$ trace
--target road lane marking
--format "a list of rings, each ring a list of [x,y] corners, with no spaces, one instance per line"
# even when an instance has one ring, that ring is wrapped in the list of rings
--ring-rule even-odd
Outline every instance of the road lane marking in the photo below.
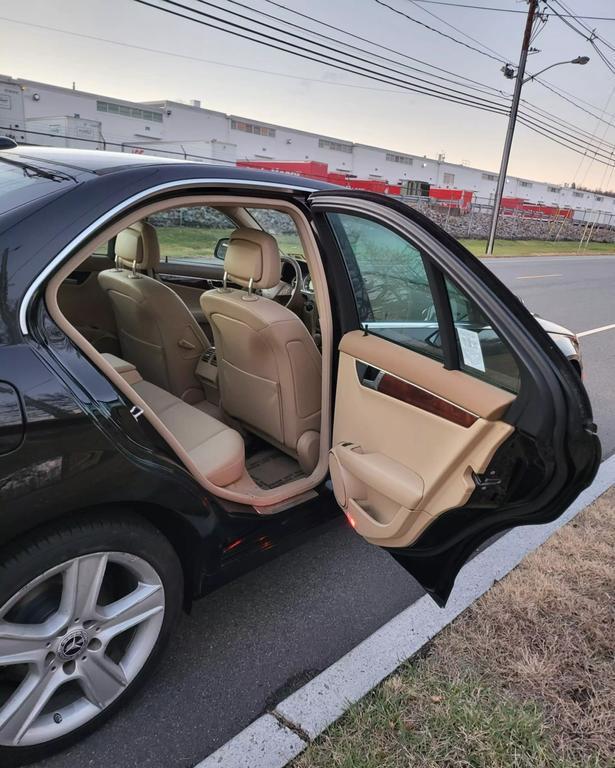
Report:
[[[561,272],[560,274],[548,274],[538,275],[520,276],[516,278],[517,280],[534,279],[545,278],[560,277],[562,276]]]
[[[582,337],[591,335],[605,331],[615,329],[615,324],[612,324],[604,326],[577,333],[577,337]]]

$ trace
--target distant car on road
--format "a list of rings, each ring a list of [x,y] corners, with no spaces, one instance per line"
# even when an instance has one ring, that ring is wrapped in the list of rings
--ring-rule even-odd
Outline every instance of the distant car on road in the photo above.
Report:
[[[355,533],[389,553],[443,606],[460,569],[478,546],[503,529],[555,520],[594,476],[601,456],[588,396],[571,363],[579,360],[573,333],[534,318],[489,269],[431,221],[394,199],[280,174],[94,151],[24,147],[0,150],[0,765],[6,767],[43,758],[97,728],[150,676],[183,606],[305,538],[342,509]]]

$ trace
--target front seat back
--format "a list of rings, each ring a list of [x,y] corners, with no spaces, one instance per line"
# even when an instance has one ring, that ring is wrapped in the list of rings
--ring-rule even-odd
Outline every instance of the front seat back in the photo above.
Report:
[[[210,344],[188,308],[175,292],[158,280],[143,273],[157,273],[160,259],[158,241],[155,228],[146,222],[137,222],[117,235],[115,246],[116,268],[99,272],[98,281],[109,297],[115,316],[122,357],[136,366],[144,379],[164,389],[187,402],[194,403],[204,399],[203,389],[194,372],[200,357]]]
[[[269,299],[254,293],[258,288],[269,288],[279,284],[281,263],[277,243],[272,236],[259,230],[241,228],[234,231],[230,238],[224,263],[227,281],[246,287],[248,291],[223,287],[206,292],[201,297],[200,302],[212,328],[215,342],[221,403],[224,410],[254,432],[296,458],[305,472],[311,472],[318,462],[320,445],[321,393],[321,356],[307,328],[291,310]]]

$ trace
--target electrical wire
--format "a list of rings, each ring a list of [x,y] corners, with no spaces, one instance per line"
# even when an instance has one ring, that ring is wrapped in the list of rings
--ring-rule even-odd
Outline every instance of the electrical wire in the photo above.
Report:
[[[483,49],[494,55],[500,60],[503,54],[491,48],[481,41],[478,40],[463,30],[450,23],[445,19],[428,9],[420,7],[415,0],[405,0],[408,2],[412,3],[417,9],[429,15],[444,24],[451,29],[466,38],[479,45]],[[510,57],[502,57],[507,61]]]
[[[407,59],[420,63],[433,69],[453,76],[460,77],[465,81],[475,85],[489,88],[498,94],[508,96],[501,89],[497,89],[480,82],[417,58],[389,47],[381,43],[377,43],[370,39],[361,36],[305,13],[296,10],[275,0],[264,0],[269,4],[283,10],[348,36],[352,38],[395,54]]]
[[[491,95],[500,95],[508,98],[508,94],[502,91],[474,81],[468,81],[478,86],[474,87],[461,80],[443,77],[375,52],[366,52],[364,48],[312,29],[307,29],[303,26],[258,9],[253,8],[237,0],[225,0],[230,4],[263,16],[284,25],[301,31],[300,39],[305,40],[304,33],[309,32],[336,44],[336,46],[343,45],[361,54],[359,59],[365,62],[365,53],[375,56],[398,67],[401,66],[407,69],[447,82]],[[251,18],[226,9],[217,2],[208,2],[208,0],[194,0],[199,3],[236,16],[245,20]],[[257,23],[272,29],[271,25],[266,25],[255,19]],[[431,80],[424,80],[430,84],[435,84]],[[334,50],[339,52],[337,48],[327,48],[330,50]],[[397,52],[405,58],[404,54]],[[397,72],[397,68],[391,71]],[[414,78],[420,81],[422,78]]]
[[[412,22],[421,26],[455,43],[500,63],[507,61],[474,46],[459,40],[452,36],[411,16],[403,11],[390,5],[382,0],[373,0],[377,4],[388,9],[392,12],[401,16]]]
[[[144,152],[148,142],[142,144],[123,142],[124,143],[110,141],[103,139],[91,139],[83,137],[77,137],[61,134],[39,131],[26,128],[22,131],[18,130],[13,126],[0,125],[0,130],[29,134],[54,138],[69,139],[81,142],[92,143],[103,146],[106,150],[106,146],[120,147],[123,153],[124,147],[129,147],[132,149],[142,149]],[[178,156],[181,159],[194,158],[198,160],[205,160],[212,161],[217,164],[224,163],[236,166],[235,160],[227,160],[191,153],[193,152],[183,152],[172,150],[165,150],[155,145],[147,148],[159,154]],[[181,144],[183,140],[165,139],[165,143],[170,143]],[[126,154],[136,154],[131,152]]]
[[[376,44],[366,38],[359,36],[311,15],[296,10],[276,0],[265,0],[268,4],[325,27],[350,36],[355,39],[382,47],[391,52],[402,55],[399,51]],[[595,113],[583,108],[580,104],[584,104],[590,108],[600,110],[601,108],[586,101],[550,83],[545,79],[536,77],[532,79],[560,98],[576,107],[585,114],[596,118]],[[549,116],[559,122],[567,122],[550,112]],[[583,129],[578,126],[569,124],[583,134]],[[428,62],[418,60],[425,66],[434,67]],[[526,105],[538,108],[527,100],[523,100]],[[501,52],[491,51],[498,55],[504,60],[504,56]],[[472,80],[470,82],[480,85],[487,85],[476,81]],[[455,74],[447,70],[438,69],[449,74]],[[526,14],[526,10],[517,12]],[[412,0],[416,2],[421,0]]]
[[[449,0],[417,0],[415,1],[424,4],[446,6],[456,8],[460,8],[495,12],[519,14],[526,14],[525,10],[487,6],[453,2]],[[587,16],[576,16],[577,19],[611,21],[615,21],[615,17]]]
[[[480,98],[448,88],[428,88],[414,83],[410,80],[390,76],[358,64],[353,63],[279,38],[280,30],[277,37],[272,36],[241,25],[183,5],[173,0],[160,0],[176,7],[180,7],[207,19],[190,16],[167,7],[160,6],[146,0],[133,0],[137,3],[207,27],[212,28],[243,39],[311,61],[390,85],[396,85],[405,90],[425,94],[441,100],[453,102],[485,111],[505,114],[507,110],[505,105]],[[211,19],[233,27],[231,29],[212,23]]]
[[[546,137],[578,153],[583,154],[582,146],[587,151],[586,147],[578,141],[576,136],[565,131],[559,130],[551,123],[547,123],[543,120],[537,120],[523,114],[523,124],[528,125]],[[306,56],[305,53],[302,54],[293,49],[283,48],[279,45],[275,44],[271,44],[239,33],[239,37],[245,38],[255,42],[261,42],[261,43],[285,52],[290,52],[305,58],[323,63],[323,56],[330,61],[324,62],[329,64],[332,57],[321,54],[321,52],[310,49],[310,53],[315,55]],[[217,27],[209,22],[205,22],[201,19],[196,18],[186,15],[165,7],[157,6],[147,0],[135,0],[135,2],[154,8],[154,9],[170,13],[193,22],[204,24],[206,26],[214,26],[214,28],[237,34],[234,30],[227,30],[223,28]],[[359,68],[364,71],[359,71],[357,65],[347,63],[342,60],[342,65],[340,65],[339,58],[333,66],[353,73],[373,78],[375,77],[381,81],[391,83],[390,79],[380,73],[377,76],[365,71],[365,68]],[[596,150],[596,156],[600,162],[608,161],[609,157],[602,152],[600,146],[591,147]],[[182,5],[172,0],[162,0],[175,6]],[[412,87],[405,85],[400,85],[400,87],[412,90]],[[209,18],[212,14],[199,13]],[[399,79],[395,79],[395,84],[399,84]],[[270,36],[262,34],[266,38],[270,38]],[[496,111],[493,108],[486,111]],[[234,23],[234,27],[240,26]],[[451,100],[449,96],[446,100]],[[438,97],[442,98],[441,93]],[[282,40],[288,45],[288,42]],[[475,103],[470,106],[476,106]],[[190,10],[189,6],[186,10]],[[254,30],[251,31],[256,34]]]

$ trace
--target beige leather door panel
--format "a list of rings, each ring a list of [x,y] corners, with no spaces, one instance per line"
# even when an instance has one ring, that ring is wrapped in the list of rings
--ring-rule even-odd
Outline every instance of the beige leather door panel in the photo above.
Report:
[[[445,370],[441,363],[381,338],[356,331],[345,335],[341,342],[330,469],[335,495],[357,532],[373,543],[389,547],[405,547],[411,544],[436,517],[467,502],[475,486],[473,474],[483,472],[497,449],[514,429],[499,419],[515,396],[463,372]],[[368,366],[379,374],[376,382],[361,379],[361,372]]]

